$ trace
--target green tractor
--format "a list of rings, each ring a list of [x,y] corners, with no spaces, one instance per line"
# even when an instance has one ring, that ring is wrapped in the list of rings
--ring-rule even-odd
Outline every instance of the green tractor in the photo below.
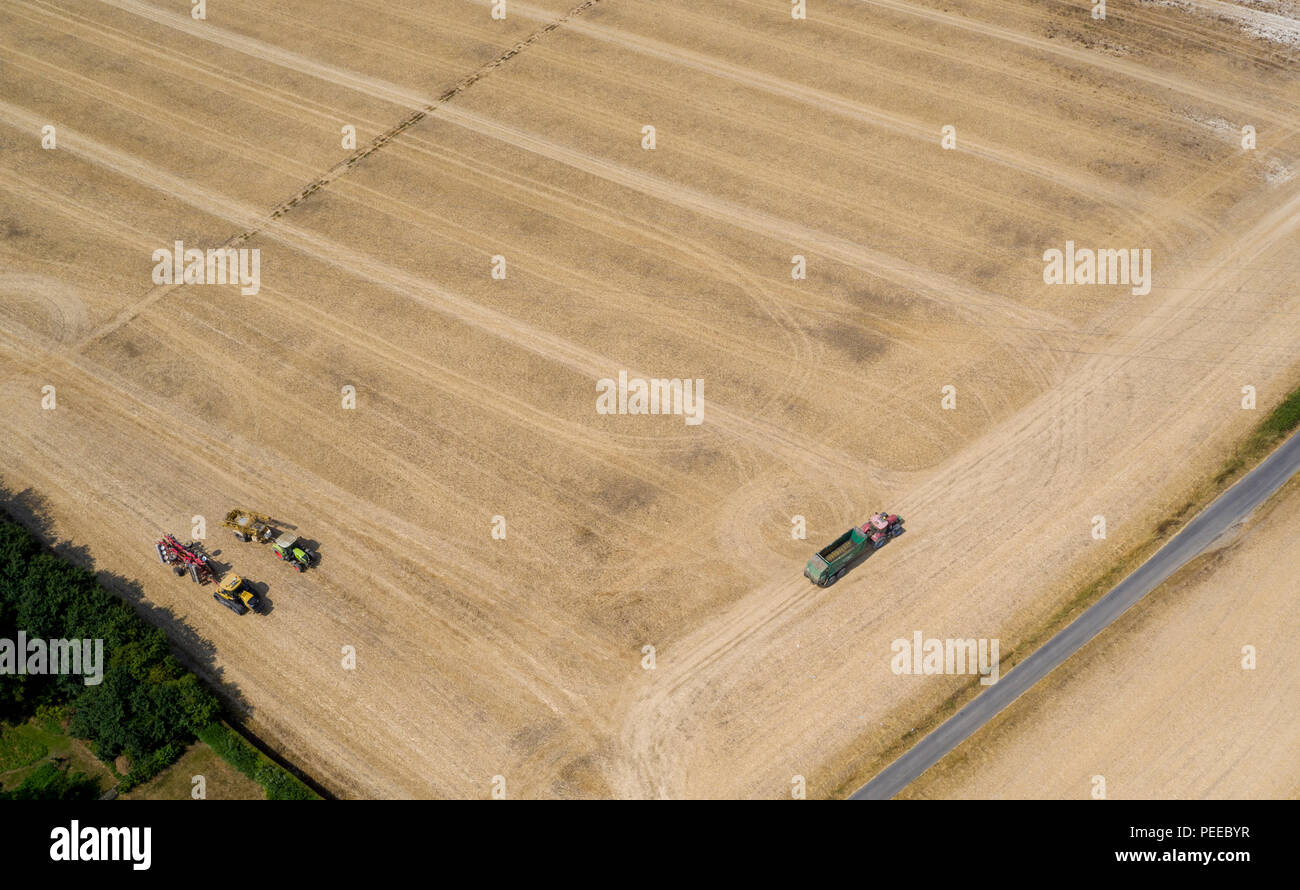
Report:
[[[270,543],[277,557],[290,563],[297,571],[302,572],[314,565],[317,560],[317,554],[306,547],[303,541],[296,535],[288,533],[278,533],[269,516],[238,508],[228,513],[222,525],[233,530],[236,538],[244,542]]]
[[[302,545],[300,538],[296,535],[286,533],[279,536],[272,544],[272,549],[280,559],[290,562],[300,573],[307,570],[316,560],[316,553]]]
[[[241,576],[230,574],[223,579],[213,596],[215,600],[225,606],[238,615],[242,615],[250,611],[256,613],[260,611],[262,604],[261,599]]]

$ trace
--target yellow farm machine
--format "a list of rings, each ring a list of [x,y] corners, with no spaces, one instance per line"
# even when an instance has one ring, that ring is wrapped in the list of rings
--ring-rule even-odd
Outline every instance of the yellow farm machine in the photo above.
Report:
[[[297,571],[302,572],[313,565],[317,558],[317,554],[308,548],[299,536],[287,532],[278,533],[269,516],[242,509],[234,509],[228,513],[222,525],[233,530],[236,537],[245,542],[270,543],[278,558],[290,563]]]
[[[218,589],[213,595],[213,599],[225,606],[238,615],[242,615],[250,611],[256,613],[260,611],[262,603],[260,598],[244,579],[237,575],[229,574],[222,581]]]

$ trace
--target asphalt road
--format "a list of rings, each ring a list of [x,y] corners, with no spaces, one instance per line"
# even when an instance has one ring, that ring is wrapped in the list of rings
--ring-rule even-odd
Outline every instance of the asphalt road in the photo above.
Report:
[[[1211,504],[1128,577],[1016,667],[1002,677],[852,795],[851,799],[890,799],[1073,654],[1158,585],[1201,552],[1227,530],[1245,518],[1300,469],[1300,433],[1296,434]]]

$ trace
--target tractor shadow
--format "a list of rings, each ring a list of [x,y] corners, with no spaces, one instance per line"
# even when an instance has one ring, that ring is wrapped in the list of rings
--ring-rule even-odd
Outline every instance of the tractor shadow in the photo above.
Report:
[[[324,560],[324,558],[321,552],[319,542],[312,539],[300,538],[299,545],[314,554],[314,558],[308,571],[314,570],[320,566]]]
[[[207,557],[216,579],[215,586],[219,587],[221,580],[234,569],[234,564],[224,560],[225,553],[220,548],[210,551],[200,548]],[[256,594],[261,601],[258,614],[268,614],[273,610],[272,602],[268,594],[269,586],[266,582],[253,580],[239,572],[235,572],[243,578],[244,584]],[[210,591],[214,589],[204,584],[204,589]],[[240,555],[240,550],[235,550],[235,556]]]
[[[217,557],[224,557],[223,551],[220,549],[210,551],[202,546],[202,542],[198,542],[198,550],[204,555],[208,557],[208,563],[212,570],[217,583],[233,568],[233,564],[224,561],[224,558],[220,559]]]
[[[245,578],[245,585],[257,595],[261,602],[256,614],[261,615],[269,615],[273,610],[274,606],[268,592],[270,587],[266,582],[260,581],[251,581]]]

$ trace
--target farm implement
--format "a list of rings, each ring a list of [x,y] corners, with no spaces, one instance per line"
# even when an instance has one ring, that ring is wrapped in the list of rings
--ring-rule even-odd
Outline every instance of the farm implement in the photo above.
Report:
[[[201,585],[215,580],[214,573],[207,556],[201,552],[199,545],[193,542],[182,544],[172,534],[167,533],[155,545],[157,553],[162,563],[171,567],[178,576],[189,574],[192,579]]]
[[[869,554],[881,548],[891,539],[903,533],[903,520],[899,515],[880,512],[872,515],[870,519],[860,527],[852,528],[814,555],[807,563],[803,574],[813,583],[822,587],[827,587],[834,583],[848,571],[852,563],[864,553]]]
[[[316,560],[317,554],[306,546],[298,536],[287,532],[278,534],[269,516],[240,509],[234,509],[228,513],[222,525],[233,530],[236,537],[244,542],[271,543],[273,552],[282,560],[290,563],[297,571],[302,572],[313,565]]]

